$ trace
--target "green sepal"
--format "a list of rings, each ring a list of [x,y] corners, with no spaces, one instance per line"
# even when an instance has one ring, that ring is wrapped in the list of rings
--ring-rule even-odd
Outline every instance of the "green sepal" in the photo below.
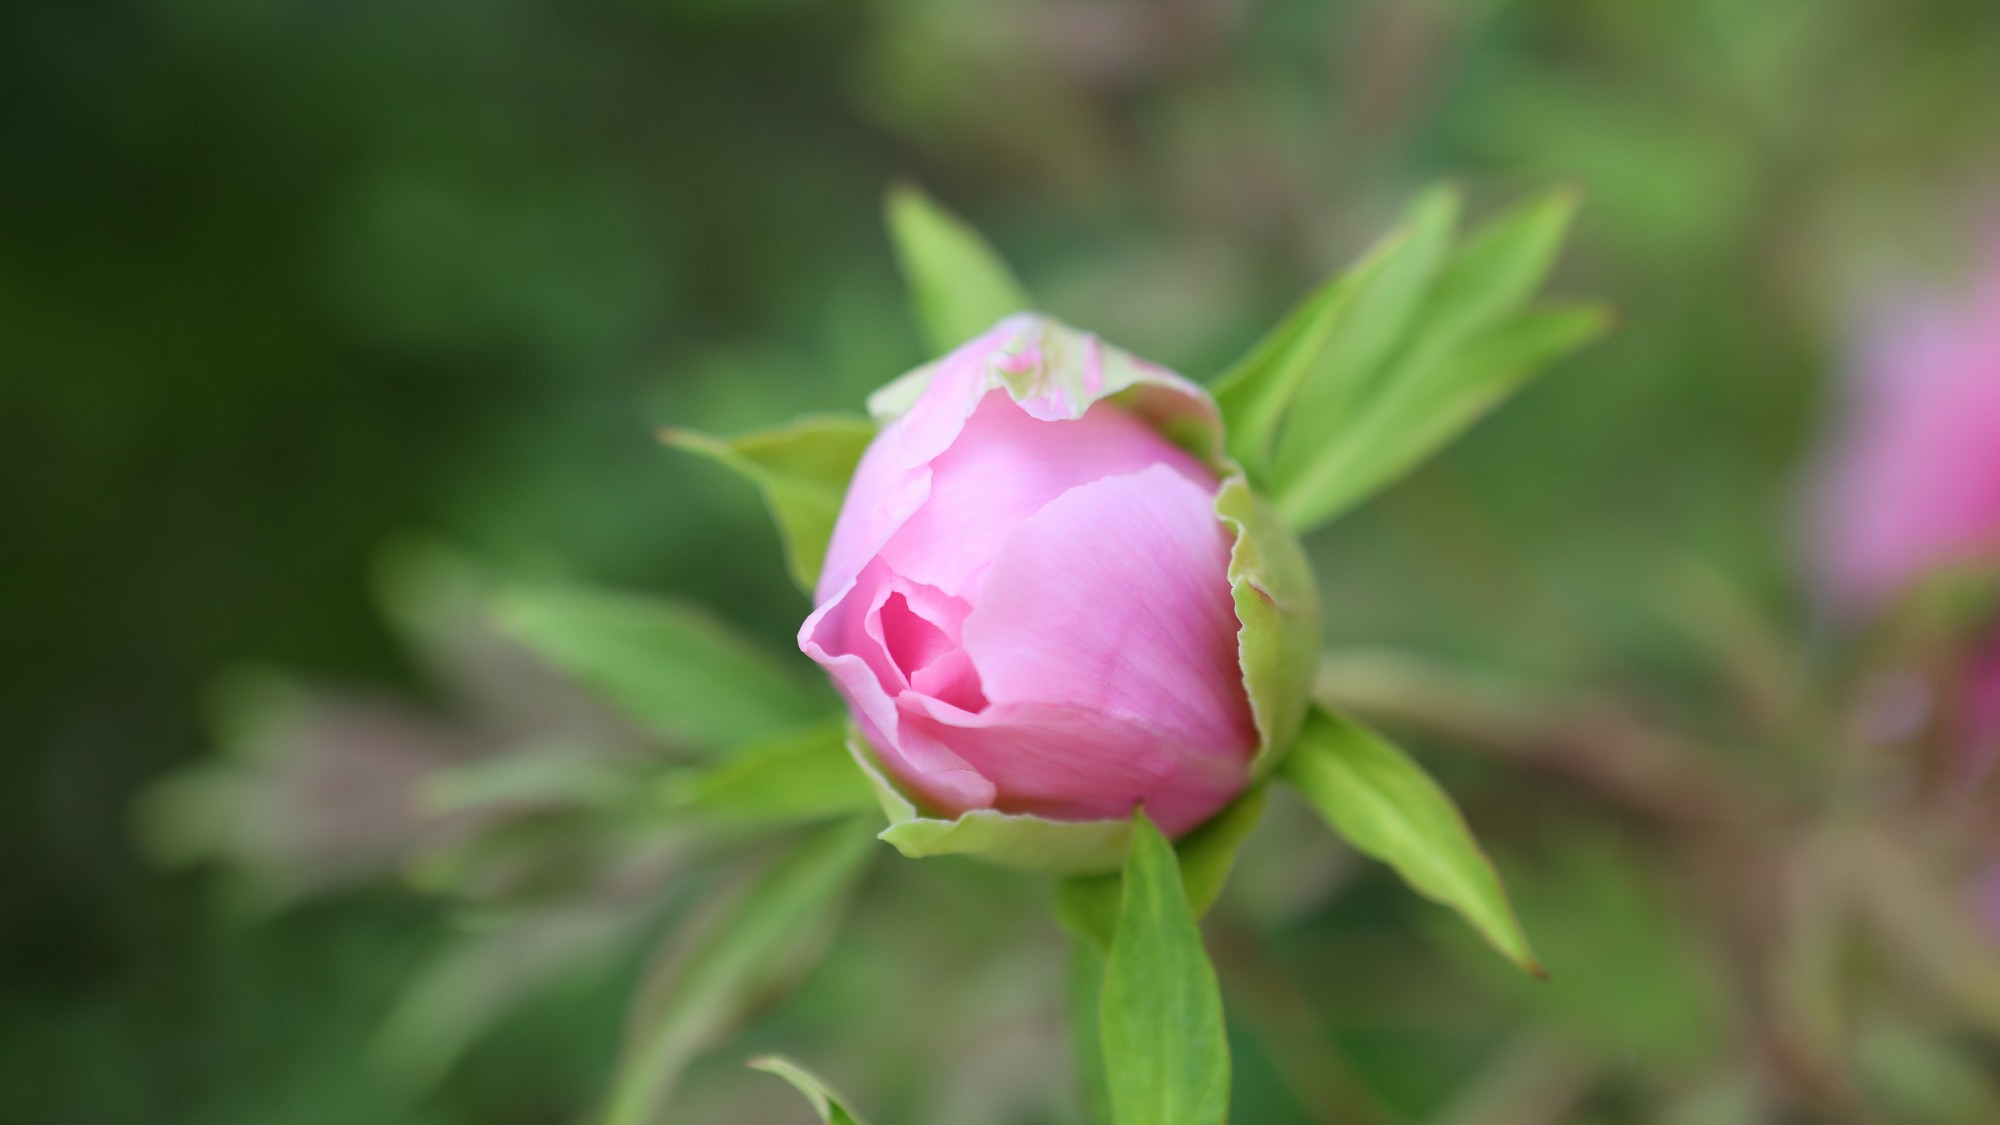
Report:
[[[873,785],[880,808],[890,823],[878,836],[910,858],[964,855],[1019,869],[1063,875],[1105,871],[1116,868],[1125,856],[1131,831],[1128,820],[1056,821],[1034,816],[1009,814],[989,809],[971,811],[952,819],[929,817],[892,781],[859,731],[850,727],[847,740],[850,755]]]
[[[1115,1125],[1222,1125],[1227,1116],[1230,1080],[1230,1062],[1219,986],[1207,956],[1173,848],[1141,809],[1134,816],[1115,936],[1106,957],[1099,1012],[1104,1061]]]
[[[662,598],[575,587],[518,587],[500,595],[494,606],[502,630],[646,729],[672,741],[722,749],[771,735],[826,714],[831,700],[826,689],[709,615],[690,606]]]
[[[1268,799],[1268,786],[1260,783],[1251,787],[1204,824],[1183,835],[1174,846],[1190,908],[1196,918],[1203,917],[1221,895],[1241,846],[1260,821]],[[1120,902],[1120,878],[1119,874],[1067,878],[1056,885],[1055,910],[1059,923],[1073,936],[1101,951],[1108,950],[1114,937]]]
[[[813,415],[780,426],[727,438],[674,428],[661,429],[659,437],[665,443],[710,457],[756,483],[777,525],[790,574],[802,590],[813,592],[833,529],[857,463],[877,430],[867,418],[838,415]]]
[[[725,762],[706,768],[677,771],[657,782],[656,796],[659,806],[669,813],[722,823],[766,825],[796,822],[866,811],[876,804],[870,785],[856,771],[845,744],[846,718],[833,717],[738,748]]]
[[[1311,567],[1295,535],[1238,472],[1227,477],[1213,504],[1217,514],[1234,532],[1228,575],[1237,620],[1239,666],[1261,739],[1252,766],[1253,777],[1263,777],[1295,738],[1310,704],[1321,642],[1321,603]]]
[[[1032,308],[1034,304],[1005,262],[972,226],[940,207],[918,188],[901,183],[889,189],[885,209],[891,240],[909,292],[915,316],[932,355],[942,355],[994,326],[1003,317]]]
[[[1520,925],[1497,872],[1448,795],[1421,766],[1399,748],[1363,726],[1316,708],[1278,771],[1281,778],[1298,790],[1329,824],[1357,850],[1389,865],[1415,891],[1456,911],[1497,950],[1534,976],[1546,975]]]
[[[749,1061],[747,1066],[782,1078],[801,1093],[813,1107],[824,1125],[866,1125],[865,1121],[845,1105],[842,1099],[830,1090],[826,1083],[815,1075],[787,1059],[776,1056],[762,1056]]]

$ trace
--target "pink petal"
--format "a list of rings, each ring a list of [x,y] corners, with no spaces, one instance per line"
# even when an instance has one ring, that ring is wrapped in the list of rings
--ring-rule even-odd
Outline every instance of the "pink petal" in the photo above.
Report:
[[[995,783],[996,795],[988,804],[1003,811],[1066,820],[1126,818],[1141,802],[1164,832],[1177,835],[1202,822],[1228,802],[1244,785],[1247,756],[1216,754],[1214,746],[1190,747],[1184,731],[1162,727],[1135,716],[1110,716],[1073,707],[1037,703],[993,705],[973,716],[913,694],[898,700],[902,714],[901,739],[906,747],[948,745],[968,766]],[[929,791],[929,778],[911,779],[939,805],[953,812],[968,808]]]
[[[1005,541],[1027,519],[1072,488],[1108,477],[1167,463],[1188,480],[1213,490],[1214,478],[1201,463],[1126,412],[1102,402],[1072,421],[1035,420],[1002,389],[987,393],[952,446],[932,463],[929,497],[882,549],[881,557],[901,576],[969,598],[978,598],[981,580]]]
[[[1196,732],[1218,747],[1232,745],[1250,724],[1237,661],[1236,620],[1227,577],[1230,536],[1212,510],[1212,493],[1161,465],[1072,489],[1024,523],[999,554],[976,608],[964,624],[965,643],[992,701],[1058,703],[1147,717]]]
[[[873,631],[880,634],[879,612],[896,592],[884,566],[871,564],[835,599],[820,607],[807,620],[800,632],[800,648],[824,669],[848,705],[862,733],[890,771],[937,806],[958,810],[992,806],[995,786],[944,745],[919,742],[906,750],[898,734],[900,724],[896,698],[915,696],[903,688],[903,674]]]
[[[1846,406],[1846,419],[1823,468],[1817,512],[1819,569],[1832,595],[1853,609],[1879,608],[1936,567],[2000,557],[2000,257],[1969,298],[1959,303],[1935,298],[1910,299],[1880,320],[1864,344]]]
[[[1227,580],[1229,534],[1213,513],[1211,493],[1171,468],[1157,466],[1073,489],[1024,522],[1002,551],[963,630],[964,642],[991,704],[975,723],[935,710],[931,717],[948,725],[993,730],[1015,713],[1097,716],[1099,745],[1079,762],[1022,747],[1016,731],[950,740],[972,766],[996,782],[1003,804],[1042,792],[1080,794],[1084,802],[1119,816],[1137,800],[1173,790],[1225,796],[1238,788],[1257,739],[1238,668],[1235,614]],[[1102,773],[1101,787],[1076,789],[1078,771]],[[998,738],[1012,747],[1006,755],[981,752]]]

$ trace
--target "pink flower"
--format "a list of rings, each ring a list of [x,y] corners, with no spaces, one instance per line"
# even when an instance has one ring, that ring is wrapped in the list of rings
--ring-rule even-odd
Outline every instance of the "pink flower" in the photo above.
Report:
[[[1218,456],[1192,454],[1163,434],[1217,433],[1216,408],[1197,386],[1044,318],[1018,315],[881,393],[872,405],[893,417],[868,448],[849,486],[799,645],[828,671],[883,768],[918,802],[951,816],[982,808],[1070,821],[1124,818],[1138,802],[1169,833],[1184,831],[1216,812],[1246,785],[1260,738],[1245,689],[1229,570],[1234,536],[1216,511]]]
[[[1818,496],[1816,558],[1829,593],[1844,607],[1856,610],[1880,609],[1925,574],[1943,566],[2000,559],[2000,238],[1995,238],[1985,270],[1961,299],[1911,300],[1882,319],[1864,342],[1848,401],[1844,427],[1830,451]]]

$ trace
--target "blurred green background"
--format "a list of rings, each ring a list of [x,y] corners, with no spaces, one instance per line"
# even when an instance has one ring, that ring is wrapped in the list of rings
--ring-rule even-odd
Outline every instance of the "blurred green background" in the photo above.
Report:
[[[260,669],[389,724],[457,722],[447,687],[385,614],[377,589],[400,544],[443,544],[487,574],[580,579],[693,599],[784,649],[804,611],[751,489],[652,440],[659,423],[728,431],[838,408],[923,359],[879,224],[884,186],[910,177],[984,229],[1056,314],[1196,377],[1211,377],[1316,280],[1363,248],[1425,183],[1457,179],[1479,213],[1557,179],[1582,184],[1588,204],[1555,290],[1614,301],[1621,330],[1562,367],[1433,465],[1311,542],[1337,649],[1418,651],[1566,695],[1616,694],[1736,747],[1694,605],[1723,587],[1813,643],[1793,542],[1798,481],[1858,308],[1899,276],[1949,273],[1969,225],[2000,197],[2000,9],[1989,0],[571,0],[28,2],[0,10],[0,519],[7,753],[0,760],[0,1117],[30,1123],[571,1121],[599,1094],[614,1055],[637,954],[599,957],[504,1018],[434,1085],[415,1088],[380,1065],[379,1024],[453,922],[403,881],[375,880],[293,902],[204,870],[163,872],[135,842],[134,795],[221,742],[243,669]],[[1731,982],[1686,969],[1667,917],[1701,910],[1649,892],[1644,831],[1447,748],[1430,759],[1498,853],[1560,983],[1527,999],[1387,879],[1336,854],[1298,855],[1285,808],[1246,858],[1243,917],[1215,936],[1236,1028],[1238,1121],[1730,1121],[1745,1096],[1717,1061]],[[883,880],[820,978],[693,1076],[686,1120],[805,1121],[804,1107],[735,1064],[749,1048],[852,1042],[825,1067],[882,1121],[1065,1121],[1060,1085],[1060,941],[1025,880],[942,862]],[[1585,1093],[1540,1116],[1516,1086],[1583,1069]],[[1894,1041],[1880,1053],[1910,1074],[1984,1066]]]

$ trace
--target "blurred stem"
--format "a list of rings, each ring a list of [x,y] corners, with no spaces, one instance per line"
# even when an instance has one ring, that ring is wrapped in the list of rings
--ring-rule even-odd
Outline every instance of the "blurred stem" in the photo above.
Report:
[[[1318,1018],[1255,929],[1218,918],[1212,928],[1212,951],[1228,1001],[1227,1005],[1268,1055],[1296,1104],[1318,1125],[1404,1125],[1404,1119],[1374,1093],[1351,1064],[1327,1039]]]
[[[1389,652],[1342,651],[1323,656],[1314,696],[1322,705],[1369,719],[1409,724],[1461,744],[1486,750],[1519,766],[1561,775],[1624,807],[1669,821],[1760,823],[1771,820],[1770,802],[1756,796],[1741,779],[1710,763],[1700,748],[1601,705],[1537,700],[1524,691],[1446,664]]]
[[[1691,557],[1671,577],[1667,618],[1696,642],[1713,663],[1738,711],[1761,742],[1791,749],[1795,758],[1810,747],[1826,745],[1835,725],[1809,687],[1796,646],[1736,583],[1708,561]]]

